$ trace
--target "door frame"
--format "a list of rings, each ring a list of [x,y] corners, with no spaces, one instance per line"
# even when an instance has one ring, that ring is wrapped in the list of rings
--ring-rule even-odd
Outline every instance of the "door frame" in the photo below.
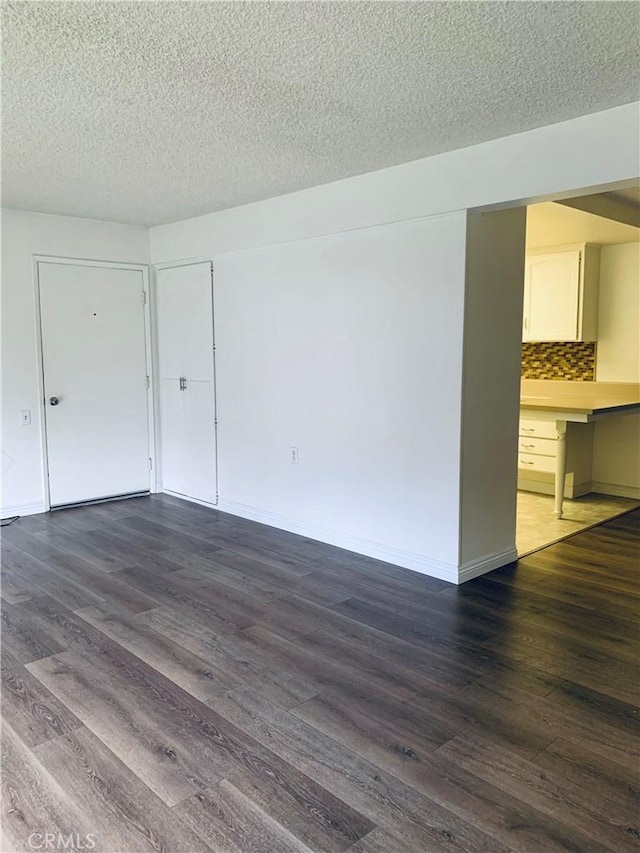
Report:
[[[219,465],[218,442],[218,421],[216,339],[215,277],[214,260],[211,255],[161,262],[151,266],[151,282],[153,306],[151,317],[153,336],[153,366],[158,369],[154,374],[158,378],[154,381],[159,383],[158,325],[157,276],[159,271],[206,263],[210,265],[211,275],[211,288],[213,351],[213,384],[214,406],[214,446],[216,502],[212,503],[173,492],[164,488],[162,482],[161,425],[160,398],[160,388],[156,388],[154,415],[156,425],[157,457],[158,463],[156,467],[156,491],[165,493],[175,497],[213,509],[217,508],[219,499]]]
[[[63,265],[133,270],[142,273],[142,289],[144,294],[143,323],[146,371],[149,378],[146,394],[148,441],[148,454],[150,462],[149,479],[149,491],[153,493],[157,492],[156,439],[155,418],[154,381],[152,350],[152,331],[150,305],[149,266],[144,264],[95,260],[91,259],[34,254],[32,258],[33,269],[36,341],[37,373],[41,442],[41,460],[44,484],[44,512],[50,511],[49,461],[48,454],[45,393],[44,380],[44,355],[42,341],[42,321],[40,295],[40,276],[39,265],[43,263]]]

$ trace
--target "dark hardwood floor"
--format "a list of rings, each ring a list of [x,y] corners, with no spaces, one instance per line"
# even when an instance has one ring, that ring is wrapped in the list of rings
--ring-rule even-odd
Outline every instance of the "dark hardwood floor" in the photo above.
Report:
[[[638,849],[638,691],[637,610],[640,510],[585,532],[458,588],[399,568],[165,496],[155,496],[25,518],[3,529],[2,566],[3,853],[37,849],[90,849],[112,853],[206,853],[321,853],[480,853],[555,851],[629,851]]]

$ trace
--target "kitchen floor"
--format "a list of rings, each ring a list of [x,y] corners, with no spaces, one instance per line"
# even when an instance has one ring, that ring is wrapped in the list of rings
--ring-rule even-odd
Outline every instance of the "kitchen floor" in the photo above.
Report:
[[[624,498],[592,493],[574,500],[564,499],[564,518],[555,519],[553,512],[554,497],[531,492],[518,491],[516,541],[518,555],[523,556],[618,515],[640,506],[640,501]]]

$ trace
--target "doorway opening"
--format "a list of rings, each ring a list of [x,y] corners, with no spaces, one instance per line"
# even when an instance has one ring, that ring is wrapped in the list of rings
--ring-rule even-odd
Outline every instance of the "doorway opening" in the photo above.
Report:
[[[546,201],[527,206],[526,250],[522,336],[520,416],[519,420],[516,546],[520,557],[640,506],[640,413],[631,405],[640,398],[640,186],[636,183],[625,188],[556,201]],[[559,454],[564,457],[564,489],[558,482]]]

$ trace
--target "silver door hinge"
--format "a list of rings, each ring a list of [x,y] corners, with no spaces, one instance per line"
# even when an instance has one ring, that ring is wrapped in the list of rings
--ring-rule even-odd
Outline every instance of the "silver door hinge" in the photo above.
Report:
[[[150,458],[149,456],[148,460],[148,464],[149,470],[152,470],[153,465],[151,456]]]
[[[147,303],[147,297],[146,292],[144,289],[142,292],[142,299],[143,305],[146,305]]]
[[[148,374],[146,377],[146,388],[149,389],[150,387],[150,378]]]

